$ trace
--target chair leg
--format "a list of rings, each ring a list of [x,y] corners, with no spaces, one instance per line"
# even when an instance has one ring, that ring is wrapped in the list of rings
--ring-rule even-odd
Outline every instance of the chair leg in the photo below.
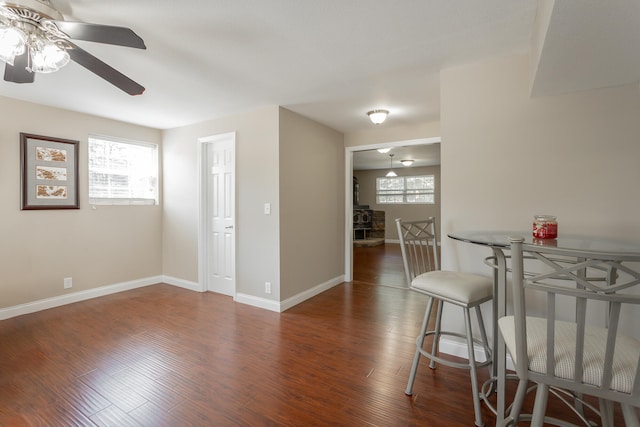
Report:
[[[480,306],[476,306],[475,309],[479,326],[482,341],[485,353],[486,359],[493,361],[492,352],[489,345],[485,327]]]
[[[624,418],[626,427],[639,427],[640,423],[638,419],[638,414],[636,408],[630,405],[626,404],[621,404],[623,416]]]
[[[474,352],[474,345],[469,308],[464,308],[464,314],[465,322],[469,364],[470,370],[470,375],[472,390],[475,419],[475,425],[479,427],[485,426],[484,425],[481,412],[480,399],[477,375],[477,370]]]
[[[545,384],[538,384],[534,403],[534,407],[531,422],[531,427],[543,427],[544,419],[546,411],[548,396],[549,386]]]
[[[519,380],[517,388],[514,398],[509,414],[509,418],[513,423],[513,425],[517,425],[518,423],[524,400],[526,396],[528,387],[528,380]]]
[[[424,318],[421,326],[420,333],[416,340],[416,349],[407,385],[405,390],[405,394],[412,395],[412,390],[419,363],[421,352],[424,342],[429,320],[432,310],[434,302],[434,298],[429,298],[425,312]]]
[[[614,410],[613,409],[613,402],[611,401],[600,398],[598,400],[602,427],[614,427],[613,414]]]
[[[438,354],[439,343],[441,328],[441,323],[443,307],[443,300],[438,300],[437,312],[436,317],[436,322],[434,330],[432,348],[431,354],[435,356]],[[436,363],[432,358],[429,365],[430,369],[435,369]]]

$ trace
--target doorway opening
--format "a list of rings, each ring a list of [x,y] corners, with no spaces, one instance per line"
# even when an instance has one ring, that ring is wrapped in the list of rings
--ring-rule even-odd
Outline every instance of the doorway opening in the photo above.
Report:
[[[372,259],[358,259],[358,268],[366,268],[368,261],[370,269],[379,271],[376,281],[397,287],[406,287],[399,248],[395,251],[394,243],[399,243],[396,230],[395,218],[400,217],[404,219],[419,219],[428,216],[440,217],[439,200],[439,182],[435,185],[438,189],[436,195],[437,201],[436,208],[432,205],[414,205],[409,209],[402,209],[403,203],[387,205],[377,203],[375,192],[375,181],[378,176],[384,177],[389,170],[403,168],[401,174],[408,174],[409,167],[400,165],[400,160],[408,160],[404,156],[413,156],[414,164],[410,167],[419,174],[428,166],[437,166],[437,180],[439,181],[440,156],[439,151],[441,137],[420,139],[399,141],[360,146],[346,147],[345,160],[345,281],[354,281],[354,256],[368,256]],[[381,220],[384,226],[376,225],[377,236],[382,228],[383,244],[389,247],[387,252],[382,248],[368,250],[366,238],[363,242],[361,232],[355,229],[358,225],[356,217],[361,220],[363,209],[373,217],[377,217],[378,224]],[[418,163],[421,148],[430,148],[437,149],[437,160],[431,159]],[[397,153],[395,166],[387,153],[379,153],[378,150],[388,148]],[[358,183],[360,187],[356,191],[354,176],[360,176]],[[354,240],[360,246],[365,246],[364,251],[359,247],[354,249]],[[430,157],[434,154],[425,155],[421,157]],[[364,228],[374,229],[373,225]],[[398,277],[398,269],[401,273]],[[374,280],[370,277],[366,280]],[[365,274],[376,274],[369,272]]]

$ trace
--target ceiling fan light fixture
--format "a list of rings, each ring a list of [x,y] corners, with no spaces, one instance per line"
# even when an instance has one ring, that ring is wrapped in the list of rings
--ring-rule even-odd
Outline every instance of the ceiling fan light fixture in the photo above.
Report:
[[[367,114],[372,122],[372,123],[376,124],[380,124],[384,122],[388,116],[389,112],[388,110],[380,109],[377,109],[367,112]]]
[[[97,43],[141,49],[146,49],[144,42],[133,30],[125,27],[69,21],[51,4],[51,0],[0,0],[0,61],[6,62],[3,80],[14,83],[34,83],[35,73],[52,73],[58,71],[72,60],[130,95],[141,95],[145,88],[120,72],[92,55],[71,41],[75,39]]]
[[[52,42],[45,42],[34,47],[31,51],[31,70],[35,72],[44,73],[51,73],[56,71],[68,64],[70,57],[66,50]]]
[[[405,159],[407,160],[401,160],[401,164],[405,166],[410,166],[412,165],[414,161],[409,159]]]
[[[23,31],[16,28],[0,25],[0,60],[13,66],[14,64],[15,57],[23,54],[26,47],[26,37]]]
[[[376,150],[378,151],[378,152],[382,154],[384,154],[388,153],[391,149],[392,148],[381,148]]]

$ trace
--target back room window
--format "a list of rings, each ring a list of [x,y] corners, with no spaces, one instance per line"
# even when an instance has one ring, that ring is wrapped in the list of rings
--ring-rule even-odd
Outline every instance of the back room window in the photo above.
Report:
[[[378,204],[435,204],[435,182],[434,175],[422,175],[419,176],[380,177],[376,179],[376,198]]]

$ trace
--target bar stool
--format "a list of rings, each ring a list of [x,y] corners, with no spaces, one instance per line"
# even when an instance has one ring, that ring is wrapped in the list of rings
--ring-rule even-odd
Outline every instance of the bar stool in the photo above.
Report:
[[[535,427],[546,425],[575,425],[556,419],[547,419],[545,415],[549,393],[557,394],[553,389],[564,390],[562,399],[586,427],[594,424],[581,409],[587,408],[600,416],[602,426],[613,427],[613,403],[620,403],[625,425],[632,427],[640,426],[637,408],[640,404],[640,342],[633,334],[634,325],[625,325],[623,319],[632,319],[640,302],[638,291],[640,284],[640,255],[632,253],[566,249],[526,243],[524,237],[511,237],[513,292],[513,315],[501,317],[498,322],[499,329],[514,363],[519,381],[514,402],[508,418],[500,425],[517,424],[530,383],[536,383],[536,394],[530,426]],[[528,298],[535,297],[547,310],[543,315],[526,305],[525,291]],[[527,257],[537,267],[533,272],[524,270],[524,261]],[[599,409],[584,400],[584,396],[598,397]]]
[[[492,354],[488,342],[480,307],[481,304],[493,298],[493,279],[474,274],[440,270],[434,216],[426,220],[412,221],[403,221],[399,217],[396,221],[407,282],[410,289],[429,296],[428,302],[419,335],[416,340],[416,349],[405,393],[411,395],[421,355],[430,360],[430,368],[435,369],[437,363],[452,367],[470,370],[475,420],[475,426],[483,427],[480,402],[481,397],[477,377],[477,368],[488,366],[492,363]],[[452,336],[466,339],[468,354],[468,363],[457,362],[441,357],[439,351],[440,339],[444,336]],[[441,330],[442,309],[445,302],[463,309],[465,324],[465,333]],[[473,338],[470,311],[473,307],[476,312],[482,341]],[[486,360],[480,363],[475,360],[474,343],[478,343],[484,348]],[[435,327],[432,331],[427,329],[433,306],[438,301]],[[430,351],[424,348],[425,338],[433,335],[433,342]]]

